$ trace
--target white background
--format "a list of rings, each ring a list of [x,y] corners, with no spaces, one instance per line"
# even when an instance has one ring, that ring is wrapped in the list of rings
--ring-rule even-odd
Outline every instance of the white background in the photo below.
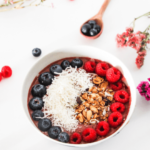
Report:
[[[150,76],[150,53],[148,50],[144,65],[140,70],[136,68],[135,61],[137,56],[136,51],[130,48],[125,48],[121,49],[116,47],[115,37],[117,33],[122,33],[125,29],[132,21],[136,17],[150,11],[150,0],[111,0],[111,1],[103,17],[104,25],[104,30],[102,36],[95,40],[90,40],[86,39],[80,35],[79,30],[81,24],[98,12],[99,9],[103,2],[103,0],[75,0],[71,2],[68,0],[47,0],[54,3],[54,8],[50,8],[42,6],[36,7],[30,7],[23,9],[4,12],[0,12],[0,68],[5,65],[11,66],[13,71],[13,75],[11,78],[4,80],[0,83],[0,150],[55,150],[63,149],[66,150],[74,150],[75,148],[61,146],[47,140],[41,136],[34,130],[26,119],[21,104],[21,92],[22,84],[27,73],[31,66],[38,61],[38,58],[33,57],[31,52],[33,48],[38,47],[42,49],[42,55],[41,57],[57,47],[76,45],[88,45],[100,48],[113,54],[121,59],[130,71],[137,86],[140,81],[145,80]],[[137,92],[137,102],[135,110],[129,123],[118,135],[103,143],[92,147],[86,148],[86,150],[94,149],[97,150],[108,150],[112,149],[119,150],[134,150],[132,149],[141,150],[149,150],[150,146],[149,142],[150,138],[150,102],[145,101]],[[136,22],[136,31],[139,30],[143,31],[150,23],[150,19],[144,17]],[[50,49],[46,52],[45,47]]]

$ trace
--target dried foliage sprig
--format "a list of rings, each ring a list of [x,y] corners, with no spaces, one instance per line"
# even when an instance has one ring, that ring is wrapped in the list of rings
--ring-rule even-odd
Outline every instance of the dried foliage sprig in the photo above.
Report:
[[[149,44],[150,42],[150,24],[143,32],[139,31],[135,33],[134,31],[135,25],[135,21],[140,18],[144,16],[146,16],[150,17],[150,12],[147,13],[142,15],[134,19],[132,23],[131,22],[131,27],[128,27],[126,30],[126,31],[121,34],[117,34],[116,39],[118,48],[119,47],[127,47],[127,46],[131,47],[136,50],[136,51],[138,55],[136,59],[136,62],[135,62],[138,68],[141,68],[143,66],[144,62],[144,58],[146,55],[146,51],[148,48],[147,44]]]

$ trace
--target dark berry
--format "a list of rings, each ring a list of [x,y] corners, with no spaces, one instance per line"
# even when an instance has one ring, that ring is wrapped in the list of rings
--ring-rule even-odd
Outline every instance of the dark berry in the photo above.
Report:
[[[4,68],[3,66],[1,70],[1,74],[4,78],[8,78],[11,77],[12,73],[12,69],[8,66],[4,66]]]
[[[54,75],[59,75],[56,73],[61,73],[62,71],[62,67],[60,65],[56,64],[54,66],[53,64],[50,68],[50,72]]]
[[[61,64],[62,69],[64,69],[64,70],[68,67],[70,66],[70,62],[68,60],[64,60]]]
[[[34,48],[32,51],[33,56],[37,57],[41,55],[41,49],[37,48]]]
[[[81,97],[77,97],[76,102],[80,105],[82,102],[80,98]]]
[[[58,141],[66,143],[69,142],[69,135],[65,132],[61,132],[58,137]]]
[[[83,61],[81,59],[77,58],[76,58],[72,60],[71,65],[74,69],[76,67],[79,68],[83,65]]]
[[[40,84],[35,84],[37,85],[34,85],[31,91],[31,92],[33,96],[42,97],[46,94],[46,87],[45,86]]]
[[[92,29],[95,24],[96,26],[96,21],[95,20],[91,20],[87,23],[90,24],[92,27]]]
[[[39,97],[33,97],[29,102],[29,106],[31,110],[41,110],[43,106],[43,100]]]
[[[48,131],[49,138],[50,137],[54,139],[57,139],[59,134],[61,133],[61,128],[56,126],[51,127]]]
[[[91,28],[92,28],[90,24],[84,24],[81,29],[81,32],[85,35],[89,35],[89,32]]]
[[[38,128],[42,131],[48,131],[51,127],[52,125],[51,120],[50,120],[46,118],[39,120],[38,124]]]
[[[98,33],[100,32],[101,28],[99,25],[95,24],[93,27],[93,29],[96,29]]]
[[[44,117],[44,113],[40,110],[35,110],[32,114],[32,119],[36,121],[37,121],[41,120],[42,119],[38,117]]]
[[[90,29],[89,35],[92,36],[98,35],[96,34],[98,33],[96,29]]]
[[[46,86],[51,84],[54,77],[51,73],[47,72],[43,73],[39,76],[39,78],[38,79],[40,83],[41,84]]]

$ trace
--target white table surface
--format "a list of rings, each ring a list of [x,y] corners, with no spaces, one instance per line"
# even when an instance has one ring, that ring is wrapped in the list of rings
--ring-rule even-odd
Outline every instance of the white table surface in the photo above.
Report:
[[[0,83],[0,150],[60,150],[58,149],[67,150],[74,150],[75,148],[61,146],[47,140],[41,136],[32,128],[30,124],[25,118],[21,103],[21,92],[22,84],[26,75],[26,74],[33,64],[37,62],[39,58],[33,57],[31,52],[33,48],[38,47],[42,49],[42,55],[41,57],[58,47],[76,45],[89,45],[103,49],[113,54],[121,59],[131,72],[136,85],[136,87],[141,80],[146,80],[150,75],[150,71],[149,67],[150,61],[150,52],[148,51],[145,61],[145,65],[140,70],[136,68],[135,62],[136,54],[135,50],[128,48],[118,49],[116,46],[115,37],[117,33],[122,33],[134,18],[147,12],[150,11],[150,0],[111,0],[111,1],[103,17],[104,25],[104,31],[100,38],[93,40],[86,39],[80,35],[79,30],[80,25],[86,20],[94,15],[99,9],[103,1],[104,0],[75,0],[71,2],[68,0],[47,0],[54,3],[54,8],[42,7],[30,7],[23,9],[4,12],[0,12],[0,68],[5,65],[11,66],[13,71],[13,75],[11,78],[4,80]],[[150,146],[149,142],[150,138],[150,102],[145,101],[137,92],[137,102],[135,110],[129,124],[116,136],[101,144],[91,147],[85,149],[87,150],[91,149],[100,150],[108,150],[112,149],[119,150],[149,150]],[[144,30],[150,23],[150,19],[145,17],[137,21],[136,30]],[[49,47],[49,51],[45,51],[45,47]]]

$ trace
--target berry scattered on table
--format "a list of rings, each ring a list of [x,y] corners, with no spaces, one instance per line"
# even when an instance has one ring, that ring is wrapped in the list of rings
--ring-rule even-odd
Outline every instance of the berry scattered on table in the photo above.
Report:
[[[129,100],[129,95],[126,91],[122,90],[118,91],[114,94],[114,96],[115,101],[122,103],[127,103]]]
[[[39,83],[46,86],[51,84],[53,79],[54,79],[54,77],[51,73],[47,72],[43,73],[39,76],[38,80],[39,82]]]
[[[66,143],[70,142],[69,141],[69,135],[65,132],[61,132],[58,136],[58,141]]]
[[[81,59],[77,58],[76,58],[72,60],[71,65],[73,68],[77,67],[78,68],[82,67],[83,63],[83,61]]]
[[[70,66],[70,62],[68,60],[64,60],[61,64],[62,69],[64,70],[68,67]]]
[[[32,119],[36,121],[39,121],[41,118],[38,117],[44,117],[44,113],[40,110],[35,110],[32,114]]]
[[[117,82],[120,78],[121,76],[121,74],[119,70],[113,67],[111,68],[109,68],[106,72],[106,77],[107,81],[109,81],[111,83]]]
[[[84,65],[84,69],[88,72],[94,73],[93,72],[95,71],[96,63],[92,61],[87,61]]]
[[[73,144],[80,144],[82,139],[82,138],[80,134],[75,132],[76,133],[73,133],[70,137],[70,143]]]
[[[59,134],[61,133],[61,128],[57,126],[55,126],[51,127],[48,131],[49,138],[50,137],[54,139],[57,139]]]
[[[41,49],[37,48],[34,48],[32,51],[33,56],[37,57],[41,55]]]
[[[111,114],[110,115],[108,118],[108,123],[111,125],[109,126],[115,127],[119,126],[122,122],[123,121],[123,117],[121,113],[119,112],[114,112]]]
[[[51,66],[50,69],[50,73],[52,73],[54,75],[59,75],[56,73],[61,73],[62,71],[62,67],[60,65],[56,64],[55,64]]]
[[[82,133],[83,142],[84,141],[88,143],[93,142],[96,140],[97,136],[96,131],[94,129],[90,128],[86,128]]]
[[[107,135],[110,129],[109,125],[106,121],[102,121],[98,123],[96,127],[96,132],[99,136],[103,136]]]
[[[29,102],[29,106],[31,110],[41,110],[43,106],[43,102],[42,98],[38,97],[33,97]]]
[[[111,83],[110,86],[111,89],[112,87],[112,90],[117,91],[122,89],[123,85],[123,83],[119,81],[115,83]]]
[[[40,84],[37,84],[33,86],[31,92],[34,97],[43,97],[46,93],[46,87],[44,85]]]
[[[106,63],[98,63],[96,66],[95,73],[96,71],[96,75],[97,74],[100,76],[106,76],[106,72],[109,68],[108,64]]]
[[[4,78],[8,78],[11,77],[12,73],[12,69],[8,66],[3,66],[1,70],[1,74]]]
[[[46,118],[39,120],[38,124],[38,128],[42,131],[48,131],[52,126],[51,120],[50,120]]]
[[[123,113],[125,111],[125,107],[124,104],[117,102],[113,103],[110,107],[111,111],[114,112],[119,111],[117,112]]]

